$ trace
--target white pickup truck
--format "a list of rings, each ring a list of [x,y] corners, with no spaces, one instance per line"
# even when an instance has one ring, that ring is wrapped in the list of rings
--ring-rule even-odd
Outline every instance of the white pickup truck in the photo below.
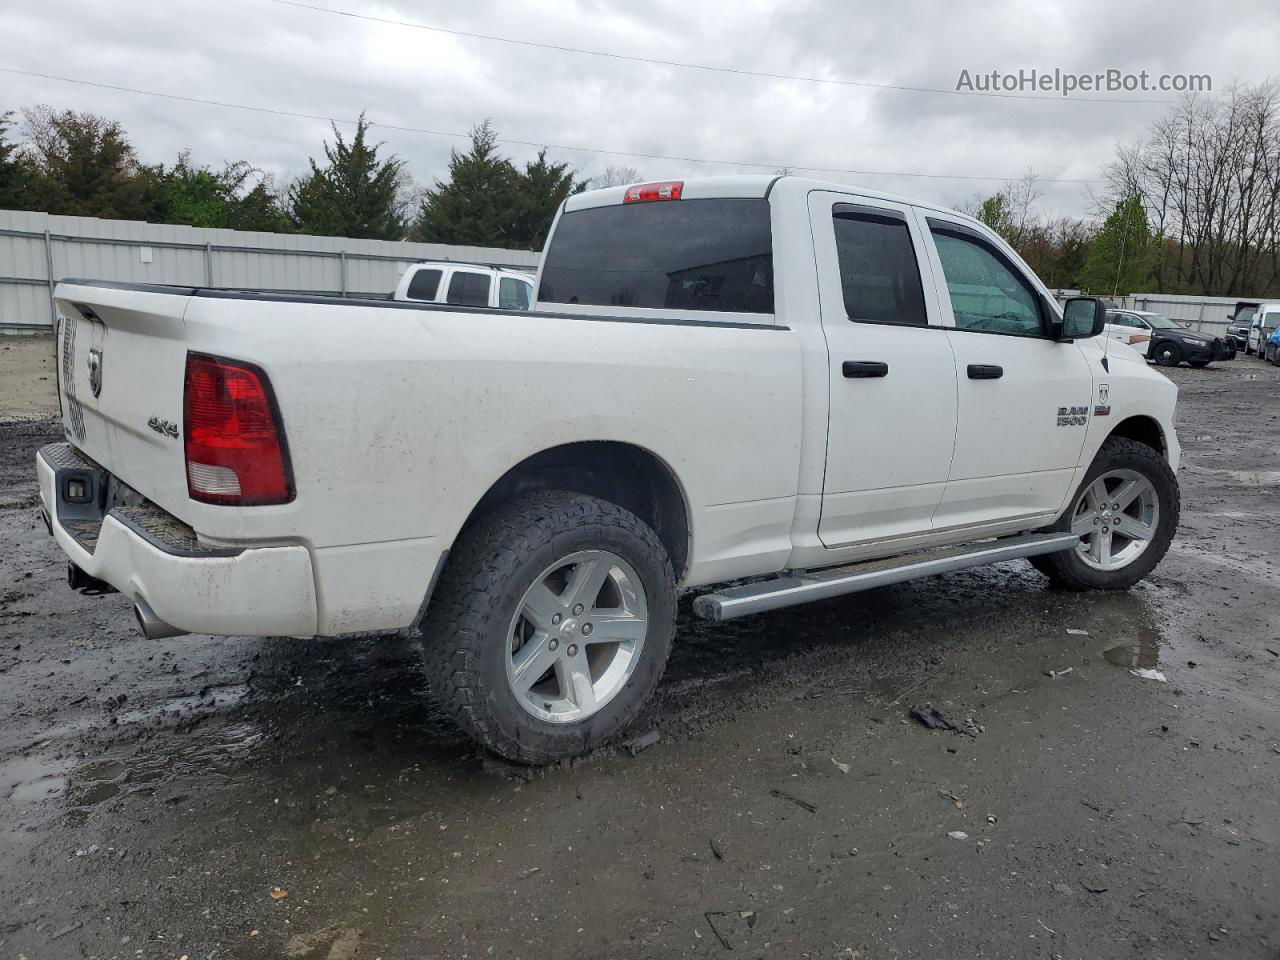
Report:
[[[656,686],[673,640],[678,591],[697,590],[693,613],[715,621],[1019,556],[1067,588],[1124,589],[1149,573],[1167,551],[1178,521],[1176,388],[1129,349],[1105,350],[1103,304],[1081,297],[1059,309],[1047,289],[1001,240],[972,218],[927,204],[800,178],[743,176],[610,188],[571,196],[559,212],[539,271],[535,312],[68,280],[58,284],[60,393],[67,441],[41,449],[37,462],[45,522],[70,560],[72,585],[127,593],[144,632],[318,636],[422,628],[426,674],[436,695],[465,731],[499,755],[534,764],[582,752],[618,733]]]
[[[473,263],[441,261],[423,261],[411,265],[405,270],[392,296],[393,300],[521,310],[529,310],[533,300],[533,276],[516,270]]]

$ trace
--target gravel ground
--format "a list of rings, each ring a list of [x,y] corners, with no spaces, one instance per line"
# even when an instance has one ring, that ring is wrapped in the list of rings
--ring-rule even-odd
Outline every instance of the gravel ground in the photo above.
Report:
[[[1280,956],[1280,622],[1274,502],[1280,475],[1280,370],[1246,359],[1172,373],[1181,386],[1183,525],[1171,553],[1148,581],[1121,595],[1058,593],[1021,561],[714,626],[683,618],[661,691],[632,731],[658,731],[659,742],[633,756],[618,748],[523,779],[479,758],[426,702],[413,641],[384,637],[326,642],[265,638],[140,639],[121,596],[83,597],[64,587],[64,560],[34,516],[33,451],[59,434],[48,419],[0,424],[0,958],[156,958],[817,957],[1268,958]],[[925,730],[907,712],[927,700],[971,734]],[[1167,684],[1133,676],[1132,666],[1159,668]]]

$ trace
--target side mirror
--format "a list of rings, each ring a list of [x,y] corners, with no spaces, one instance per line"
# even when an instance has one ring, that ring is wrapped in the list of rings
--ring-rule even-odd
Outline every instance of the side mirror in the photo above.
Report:
[[[1072,297],[1065,300],[1061,328],[1061,339],[1065,340],[1084,339],[1098,336],[1105,330],[1107,309],[1102,299],[1091,297]]]

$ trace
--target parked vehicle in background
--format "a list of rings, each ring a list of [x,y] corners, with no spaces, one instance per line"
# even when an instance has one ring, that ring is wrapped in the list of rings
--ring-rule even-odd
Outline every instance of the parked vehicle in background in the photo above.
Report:
[[[1271,335],[1265,345],[1265,358],[1274,364],[1280,365],[1280,328],[1277,328]]]
[[[1110,338],[1133,347],[1145,355],[1151,339],[1151,329],[1135,311],[1108,309],[1107,314],[1107,322],[1104,335]]]
[[[1131,350],[1104,350],[1105,306],[1095,298],[1069,298],[1062,307],[1000,236],[973,218],[926,203],[799,177],[736,176],[617,187],[571,195],[560,208],[540,268],[534,312],[67,280],[57,285],[59,385],[66,441],[45,446],[36,457],[45,522],[71,562],[70,581],[126,592],[148,637],[183,634],[329,636],[421,627],[425,679],[442,708],[484,748],[532,764],[581,754],[620,732],[657,686],[674,639],[678,591],[700,587],[693,614],[718,621],[1021,556],[1066,589],[1125,589],[1147,576],[1168,550],[1178,523],[1176,387]]]
[[[533,275],[514,270],[478,264],[442,261],[436,262],[423,261],[412,265],[404,272],[393,296],[393,300],[518,310],[529,310],[533,299]]]
[[[1226,360],[1234,358],[1234,350],[1221,338],[1189,330],[1185,324],[1158,313],[1147,311],[1122,310],[1113,312],[1124,319],[1126,324],[1135,322],[1148,331],[1150,338],[1146,351],[1147,358],[1163,366],[1177,366],[1184,362],[1195,368],[1201,368],[1216,360]]]
[[[1228,317],[1228,325],[1225,338],[1232,341],[1237,350],[1247,350],[1248,336],[1254,313],[1262,301],[1238,301]]]
[[[1280,303],[1265,303],[1258,306],[1252,317],[1248,341],[1248,352],[1262,357],[1268,340],[1280,324]]]

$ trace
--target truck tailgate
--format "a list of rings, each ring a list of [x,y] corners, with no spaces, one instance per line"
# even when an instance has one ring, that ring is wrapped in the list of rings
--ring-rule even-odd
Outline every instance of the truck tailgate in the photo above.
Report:
[[[84,454],[172,514],[183,517],[188,501],[181,431],[186,351],[184,315],[192,290],[182,287],[131,289],[71,281],[59,284],[54,295],[60,318],[58,358],[63,423],[68,440]]]

